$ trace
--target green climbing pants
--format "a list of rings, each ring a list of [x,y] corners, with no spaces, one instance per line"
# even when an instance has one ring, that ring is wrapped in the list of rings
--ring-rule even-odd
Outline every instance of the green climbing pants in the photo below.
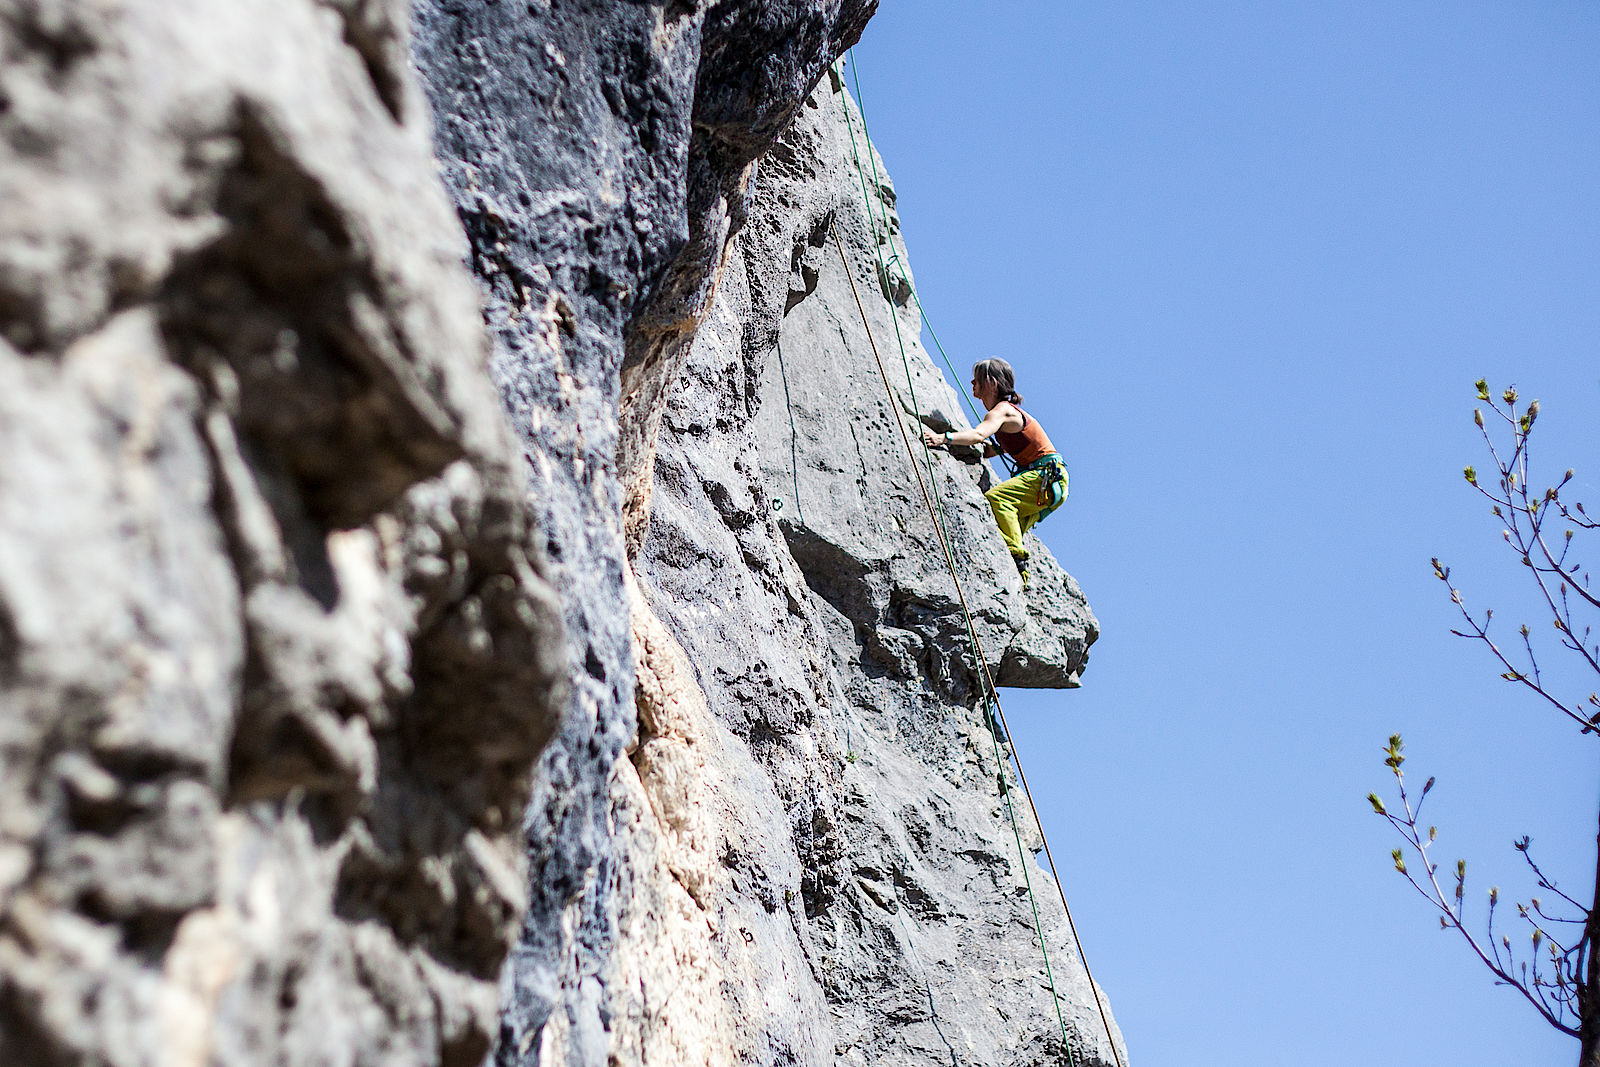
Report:
[[[1027,556],[1022,541],[1023,535],[1041,518],[1055,510],[1067,494],[1067,472],[1057,459],[1056,470],[1030,468],[991,488],[985,493],[1000,532],[1013,558]]]

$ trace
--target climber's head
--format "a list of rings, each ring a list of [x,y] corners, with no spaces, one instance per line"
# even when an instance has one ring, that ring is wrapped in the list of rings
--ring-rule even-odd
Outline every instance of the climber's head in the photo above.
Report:
[[[1022,403],[1022,397],[1015,389],[1014,373],[1010,364],[998,357],[977,362],[973,367],[972,394],[990,409],[1003,400],[1017,405]]]

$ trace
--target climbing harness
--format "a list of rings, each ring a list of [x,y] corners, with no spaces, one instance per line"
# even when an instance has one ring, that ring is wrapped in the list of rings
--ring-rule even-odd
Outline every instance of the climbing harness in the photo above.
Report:
[[[1041,478],[1037,501],[1040,507],[1035,523],[1041,522],[1061,506],[1066,496],[1067,472],[1065,463],[1059,453],[1048,453],[1031,463],[1017,469],[1014,476],[1035,472],[1041,473]]]
[[[948,525],[941,496],[937,509],[927,484],[935,482],[931,455],[924,449],[928,480],[925,484],[903,417],[874,338],[843,243],[834,224],[830,222],[830,228],[884,386],[903,444],[917,480],[923,502],[939,540],[961,605],[971,643],[985,682],[984,696],[986,717],[992,720],[997,717],[1006,736],[1011,736],[997,689],[980,641],[970,607],[965,597],[948,534]],[[1015,806],[1005,773],[997,777],[1013,831],[1026,890],[1029,897],[1045,967],[1045,972],[1070,1066],[1076,1067],[1077,1062],[1067,1030],[1054,980],[1037,900],[1028,873],[1028,855],[1022,840]],[[1082,962],[1110,1046],[1118,1067],[1123,1067],[1120,1055],[1099,990],[1093,979],[1082,943],[1079,938],[1042,822],[1037,821],[1043,847],[1058,889],[1073,941]],[[871,198],[868,194],[847,102],[841,101],[850,135],[855,164],[868,217],[874,232],[873,242],[876,254],[880,282],[888,275],[877,236],[877,218],[873,215]],[[909,359],[899,327],[897,315],[891,305],[889,316],[894,326],[904,365],[913,409],[919,411]],[[1020,758],[1013,743],[1012,760],[1030,810],[1037,812]],[[875,179],[880,185],[863,106],[862,111],[863,135],[867,142]],[[997,766],[1004,767],[1007,763],[1000,749],[999,735],[991,730]],[[862,98],[856,65],[851,51],[849,59],[859,107]],[[1065,475],[1064,466],[1045,473],[1053,494],[1057,479]],[[951,362],[940,344],[939,349],[947,365]],[[885,208],[884,212],[884,232],[889,233]],[[921,301],[917,299],[918,315],[922,315]],[[1060,499],[1055,499],[1050,510],[1060,505]]]

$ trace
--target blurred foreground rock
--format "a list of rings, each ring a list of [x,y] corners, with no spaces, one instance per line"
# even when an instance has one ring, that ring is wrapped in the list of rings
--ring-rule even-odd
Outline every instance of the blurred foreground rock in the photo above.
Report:
[[[531,760],[555,727],[564,684],[559,609],[528,531],[519,458],[485,374],[486,352],[460,234],[432,171],[425,115],[404,52],[405,7],[282,1],[115,3],[38,1],[0,11],[0,663],[0,1063],[19,1064],[478,1063],[495,1033],[500,965],[524,907],[526,859],[517,834]]]

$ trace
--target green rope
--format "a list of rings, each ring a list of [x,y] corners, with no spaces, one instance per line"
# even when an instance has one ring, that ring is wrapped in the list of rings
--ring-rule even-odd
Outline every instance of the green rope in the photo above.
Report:
[[[910,287],[911,295],[917,306],[921,328],[926,329],[946,367],[950,372],[952,382],[957,383],[956,393],[960,397],[972,418],[973,425],[977,426],[982,420],[982,416],[977,410],[967,392],[959,387],[962,376],[948,355],[939,339],[914,287]],[[1014,477],[1017,473],[1017,467],[1005,453],[1001,452],[998,457],[1005,468],[1009,477]],[[892,264],[899,263],[909,285],[909,269],[895,252],[888,261]]]
[[[975,427],[982,419],[971,399],[960,386],[962,378],[937,336],[914,288],[910,284],[909,267],[895,251],[887,262],[883,260],[877,227],[878,219],[872,212],[872,198],[868,196],[864,175],[861,170],[860,151],[856,143],[849,108],[845,105],[844,112],[852,146],[852,152],[869,218],[873,226],[874,248],[877,253],[881,279],[888,276],[888,265],[898,263],[917,308],[919,316],[919,329],[926,328],[951,376],[956,393],[966,407]],[[867,156],[872,168],[875,183],[881,188],[882,179],[877,168],[877,154],[873,151],[856,62],[851,49],[848,54],[852,81],[855,86],[857,106],[861,114],[864,138],[868,148]],[[877,198],[883,225],[883,240],[888,241],[892,236],[881,196]],[[912,385],[912,406],[916,406],[915,393]],[[912,376],[907,364],[908,386]],[[897,317],[896,336],[900,340]],[[1015,473],[1007,462],[1007,469]],[[903,341],[901,347],[904,359]]]
[[[974,426],[981,421],[981,417],[971,399],[964,390],[960,389],[961,373],[957,370],[938,337],[913,286],[910,293],[917,306],[921,327],[927,331],[945,365],[952,375],[952,380],[957,386],[956,391],[972,417]],[[889,260],[890,264],[899,263],[909,284],[909,271],[898,253],[894,253]]]
[[[947,369],[951,372],[951,381],[959,385],[962,375],[956,368],[939,339],[914,287],[910,287],[910,292],[918,310],[921,328],[926,329]],[[954,390],[961,399],[972,418],[973,426],[978,425],[982,421],[982,417],[966,392],[958,387]],[[909,286],[909,269],[901,258],[898,253],[893,253],[888,263],[900,265]],[[1017,473],[1015,465],[1006,454],[1001,453],[999,457],[1010,477]]]
[[[994,711],[999,711],[1002,725],[1004,720],[977,634],[975,624],[961,585],[949,539],[945,534],[942,524],[943,500],[936,508],[916,461],[914,451],[870,328],[841,239],[835,227],[833,233],[847,280],[852,290],[878,366],[894,417],[925,504],[942,547],[955,586],[979,668],[988,682],[988,690],[983,694],[991,723]],[[1036,897],[1027,872],[1027,857],[1005,773],[1009,766],[999,757],[998,740],[996,736],[997,776],[1016,840],[1025,889],[1031,902],[1049,989],[1051,993],[1070,1067],[1076,1067],[1077,1062],[1062,1014],[1059,993],[1056,989]],[[986,703],[992,699],[992,707]]]
[[[861,165],[861,152],[856,140],[848,103],[841,92],[841,102],[852,147],[852,156],[872,233],[874,253],[878,268],[878,280],[881,291],[887,271],[878,230],[878,217],[873,214],[873,198],[868,194],[865,175]],[[909,393],[913,410],[921,423],[920,405],[917,399],[913,377],[896,309],[886,298],[890,318],[907,377]],[[872,166],[875,185],[881,190],[882,180],[878,172],[863,108],[862,113],[863,139],[867,141],[868,150],[867,154]],[[939,513],[934,520],[942,538],[948,540],[948,523],[944,514],[941,493]],[[931,454],[925,450],[924,460],[930,483],[938,485]],[[878,201],[883,220],[883,241],[891,239],[886,210],[879,196]],[[860,89],[852,50],[849,54],[852,78],[856,82],[857,104],[861,107]]]
[[[986,715],[992,724],[997,712],[1000,726],[1010,736],[1003,709],[984,658],[974,623],[961,588],[949,542],[948,532],[949,524],[944,505],[943,494],[939,495],[937,510],[929,508],[946,555],[966,619],[970,639],[987,685],[983,693]],[[1033,891],[1028,873],[1026,851],[1022,844],[1013,801],[1005,775],[1001,773],[999,777],[1001,791],[1005,801],[1016,840],[1026,888],[1030,899],[1045,965],[1047,979],[1060,1025],[1070,1064],[1076,1067],[1076,1061],[1061,1012],[1059,995],[1055,987],[1036,897]],[[1114,1058],[1121,1067],[1121,1057],[1111,1030],[1104,1006],[1094,982],[1065,897],[1056,865],[1041,823],[1039,827],[1045,852],[1050,862],[1051,873],[1057,885],[1075,946],[1084,966]],[[888,274],[877,233],[877,220],[872,213],[872,199],[867,193],[864,175],[861,170],[860,149],[855,138],[848,103],[841,99],[851,141],[854,160],[869,221],[872,225],[874,249],[879,268],[880,288]],[[857,103],[861,113],[863,133],[875,179],[881,190],[882,180],[877,169],[876,156],[873,152],[859,79],[858,68],[851,50],[849,57],[852,79],[855,85]],[[921,326],[927,329],[945,364],[958,382],[960,377],[928,319],[925,309],[915,291],[911,288],[911,294],[916,303]],[[889,309],[906,372],[913,408],[920,412],[915,396],[914,382],[895,310],[892,304]],[[1013,745],[1012,756],[1031,810],[1036,811],[1018,753]],[[997,764],[1003,769],[1008,763],[1002,755],[998,735],[991,729]],[[879,202],[884,228],[884,240],[891,237],[886,208],[880,197]],[[889,263],[898,262],[909,286],[909,269],[896,252],[892,254]],[[931,454],[925,454],[930,484],[938,484],[933,472]],[[974,416],[974,424],[980,421],[975,408],[961,391],[956,390]],[[896,415],[904,438],[904,428],[897,411]],[[909,457],[915,470],[916,463],[913,455]],[[927,504],[927,495],[924,489],[924,499]],[[863,325],[866,326],[864,308]],[[839,249],[843,257],[842,243]],[[848,261],[845,264],[848,276]],[[868,327],[869,343],[871,337]]]
[[[1021,839],[1020,828],[1005,771],[1007,765],[1000,751],[998,737],[990,729],[999,772],[998,779],[1016,844],[1025,888],[1029,898],[1044,965],[1047,982],[1070,1067],[1078,1066],[1061,1008],[1061,998],[1055,983],[1037,898],[1028,871],[1027,851]],[[873,234],[873,242],[880,288],[887,273],[877,230],[877,221],[872,212],[872,198],[866,195],[865,177],[861,170],[860,151],[855,138],[848,103],[841,99],[849,132],[855,164]],[[949,525],[942,493],[937,496],[937,509],[930,509],[951,567],[952,578],[959,584],[949,546]],[[906,374],[913,411],[921,412],[915,393],[914,380],[895,308],[890,304],[889,311]],[[875,154],[871,150],[871,142],[852,51],[850,58],[852,77],[856,84],[856,99],[862,110],[863,137],[867,142],[875,182],[881,190],[881,177],[877,171]],[[962,596],[962,604],[975,656],[982,670],[987,674],[987,667],[972,618]],[[990,701],[997,701],[997,694],[992,694],[992,685],[984,690],[985,712],[992,721],[995,716]],[[938,485],[930,452],[924,449],[930,484]],[[878,203],[883,214],[885,237],[890,234],[886,211],[880,199]],[[915,467],[916,461],[914,454],[910,457]]]

